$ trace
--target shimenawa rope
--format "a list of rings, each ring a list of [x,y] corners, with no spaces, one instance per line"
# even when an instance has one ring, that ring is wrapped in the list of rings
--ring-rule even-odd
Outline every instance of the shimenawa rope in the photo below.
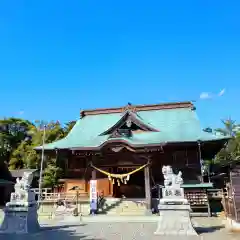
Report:
[[[115,180],[114,180],[115,178],[118,184],[119,187],[120,185],[120,179],[122,183],[127,184],[127,180],[128,182],[130,178],[130,174],[131,175],[141,170],[146,167],[146,166],[150,164],[148,163],[146,164],[145,164],[134,170],[128,173],[120,174],[118,174],[110,173],[101,169],[96,167],[92,164],[91,165],[94,169],[108,176],[109,181],[112,181],[113,184],[115,184]]]

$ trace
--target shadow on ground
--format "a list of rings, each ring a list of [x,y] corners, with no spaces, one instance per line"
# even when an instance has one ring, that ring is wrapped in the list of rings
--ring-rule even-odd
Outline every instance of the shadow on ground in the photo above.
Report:
[[[217,226],[205,227],[195,227],[196,232],[200,235],[206,233],[212,233],[218,231],[223,228],[225,227],[221,225]]]
[[[82,233],[76,232],[76,227],[79,227],[79,225],[64,225],[60,226],[51,226],[41,227],[40,231],[36,233],[22,234],[8,234],[0,233],[0,240],[32,240],[34,237],[34,240],[62,240],[104,240],[102,239],[96,238],[86,235]],[[83,226],[85,225],[80,225]]]

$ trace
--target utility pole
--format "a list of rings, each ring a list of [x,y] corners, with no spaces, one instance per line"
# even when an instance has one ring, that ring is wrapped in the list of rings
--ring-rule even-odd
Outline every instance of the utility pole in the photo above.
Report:
[[[40,203],[42,192],[42,174],[43,170],[44,156],[44,147],[45,143],[46,129],[46,125],[44,125],[43,128],[42,146],[41,159],[40,171],[39,184],[39,191],[38,200],[38,204],[40,207]]]

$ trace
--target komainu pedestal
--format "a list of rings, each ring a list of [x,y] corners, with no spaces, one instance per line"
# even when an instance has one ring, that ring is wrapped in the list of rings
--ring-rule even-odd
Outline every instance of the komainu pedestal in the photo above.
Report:
[[[38,222],[37,207],[37,203],[35,199],[35,193],[30,190],[30,186],[32,179],[32,175],[28,173],[24,173],[22,180],[17,179],[17,183],[15,185],[15,192],[11,194],[11,200],[6,205],[4,212],[5,213],[3,222],[0,228],[0,232],[7,233],[16,233],[14,234],[25,233],[36,232],[40,230],[40,226]]]
[[[162,189],[162,193],[163,197],[160,201],[158,206],[160,214],[158,222],[158,226],[155,235],[174,236],[196,236],[198,235],[192,225],[190,215],[191,210],[190,205],[184,197],[184,190],[180,187],[183,182],[180,171],[178,175],[176,175],[172,172],[172,168],[169,166],[163,166],[163,173],[165,181],[164,182],[165,188]]]
[[[190,212],[191,210],[189,204],[183,204],[181,205],[177,204],[173,205],[167,204],[163,204],[165,205],[159,205],[160,217],[159,215],[158,225],[157,229],[155,233],[157,235],[163,235],[167,236],[171,235],[192,236],[196,236],[198,235],[192,225],[190,217]]]

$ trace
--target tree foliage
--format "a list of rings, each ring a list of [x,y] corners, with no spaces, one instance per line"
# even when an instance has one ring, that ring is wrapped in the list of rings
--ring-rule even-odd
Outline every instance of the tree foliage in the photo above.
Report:
[[[63,125],[63,126],[58,122],[50,122],[36,121],[33,123],[23,119],[13,118],[8,118],[0,120],[0,163],[7,163],[10,169],[23,169],[21,168],[40,169],[40,154],[35,151],[34,148],[43,144],[43,137],[44,129],[45,127],[45,143],[49,143],[60,139],[66,136],[75,124],[75,121],[72,121]],[[44,172],[43,185],[50,187],[57,185],[57,180],[61,174],[61,169],[56,166],[56,159],[48,156],[46,159]]]
[[[22,119],[14,118],[7,118],[9,119],[4,119],[0,120],[0,157],[1,161],[6,161],[8,162],[13,151],[18,148],[19,144],[23,141],[28,138],[28,131],[31,124],[30,122]]]
[[[214,131],[216,131],[224,135],[225,136],[226,136],[236,137],[236,135],[239,131],[239,127],[240,125],[236,124],[236,121],[235,121],[230,118],[226,120],[222,120],[222,122],[224,126],[224,128],[219,128]]]
[[[56,160],[57,162],[56,158],[51,158],[48,160],[48,164],[44,171],[43,186],[43,187],[47,187],[56,186],[58,185],[58,181],[62,174],[62,169],[59,167],[57,165]]]
[[[220,129],[216,129],[216,132],[218,132],[224,135],[225,136],[230,136],[231,138],[226,146],[222,149],[219,152],[216,156],[215,161],[215,163],[222,163],[230,161],[239,160],[240,158],[240,125],[236,123],[236,122],[229,118],[228,120],[222,121],[224,125],[224,127]]]

